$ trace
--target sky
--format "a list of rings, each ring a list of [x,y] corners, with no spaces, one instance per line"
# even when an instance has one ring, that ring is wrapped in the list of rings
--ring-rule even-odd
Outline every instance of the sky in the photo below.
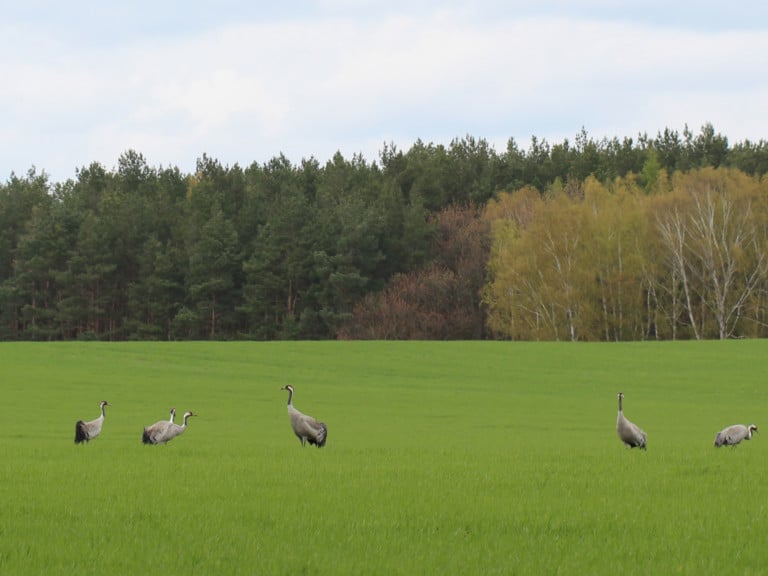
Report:
[[[111,171],[124,151],[135,150],[153,167],[176,167],[191,174],[203,153],[227,166],[263,163],[282,154],[295,164],[312,156],[323,164],[339,151],[348,159],[357,153],[372,163],[386,144],[405,151],[417,141],[444,145],[466,136],[485,139],[501,154],[511,137],[525,150],[533,136],[554,143],[573,138],[584,129],[593,139],[633,137],[687,126],[696,133],[708,122],[731,142],[768,140],[768,2],[572,0],[475,0],[471,2],[420,0],[300,0],[295,2],[144,0],[117,3],[94,0],[0,0],[0,183],[34,170],[47,173],[53,183],[76,177],[77,171],[96,161]]]

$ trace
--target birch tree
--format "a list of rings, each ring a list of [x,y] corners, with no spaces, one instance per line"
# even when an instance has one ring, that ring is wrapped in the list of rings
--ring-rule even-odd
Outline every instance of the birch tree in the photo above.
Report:
[[[579,340],[590,323],[588,311],[590,303],[584,296],[583,286],[591,274],[588,263],[582,261],[584,220],[580,207],[566,195],[560,194],[545,202],[529,203],[525,197],[518,198],[505,209],[496,212],[531,216],[523,230],[517,220],[503,220],[494,224],[494,243],[489,267],[492,279],[485,293],[485,300],[490,309],[489,322],[491,328],[510,337],[555,340]],[[533,209],[532,213],[527,210],[519,210],[523,207]]]
[[[584,287],[585,296],[589,298],[599,316],[600,337],[606,341],[642,338],[644,333],[642,254],[638,239],[646,234],[640,202],[645,197],[632,179],[616,181],[609,186],[603,185],[593,178],[588,178],[584,185],[585,199],[583,204],[586,217],[585,250],[584,259],[594,274],[594,281],[589,277]]]
[[[686,247],[688,235],[687,223],[688,217],[681,213],[679,207],[675,206],[667,212],[662,211],[658,216],[657,225],[661,240],[666,250],[664,260],[669,274],[658,284],[670,298],[673,304],[670,319],[673,325],[673,339],[677,336],[676,327],[678,320],[678,294],[682,294],[684,301],[684,309],[695,338],[701,339],[692,303],[692,291],[691,284],[688,278],[689,274],[690,263],[686,253]]]
[[[757,194],[756,181],[734,171],[723,169],[705,169],[678,177],[671,197],[662,203],[656,217],[657,228],[664,248],[668,275],[661,285],[672,300],[674,314],[678,295],[695,338],[716,337],[722,339],[733,337],[736,333],[747,302],[765,279],[768,267],[765,251],[768,246],[763,229],[758,226],[753,207]]]
[[[692,200],[687,240],[692,260],[690,270],[696,281],[694,285],[699,292],[703,304],[713,315],[717,326],[718,338],[725,339],[733,336],[741,317],[744,305],[766,274],[765,242],[758,233],[752,213],[752,201],[742,188],[731,186],[727,172],[722,179],[712,178],[712,171],[706,170],[703,182],[694,182],[688,191]]]

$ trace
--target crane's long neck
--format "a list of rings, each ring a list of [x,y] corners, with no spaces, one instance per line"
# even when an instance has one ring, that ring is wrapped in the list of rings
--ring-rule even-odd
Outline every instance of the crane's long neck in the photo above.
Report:
[[[187,421],[188,419],[191,415],[187,413],[187,414],[184,415],[182,427],[185,428],[187,425]]]
[[[175,410],[171,410],[170,415],[170,423],[172,423],[174,422],[175,414]]]
[[[101,404],[101,413],[100,418],[103,420],[105,417],[105,410],[106,404]]]
[[[287,404],[288,406],[292,406],[292,403],[293,391],[291,388],[287,388],[288,392],[289,392]]]
[[[622,399],[623,399],[621,395],[619,395],[618,398],[618,411],[621,415],[622,411]]]

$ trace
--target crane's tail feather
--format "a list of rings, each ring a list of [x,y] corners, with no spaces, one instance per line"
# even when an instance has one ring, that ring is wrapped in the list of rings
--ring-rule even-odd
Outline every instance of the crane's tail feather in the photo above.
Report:
[[[326,424],[321,422],[319,424],[321,428],[320,434],[318,434],[317,443],[317,448],[321,448],[325,445],[327,438],[327,428]]]
[[[149,432],[148,432],[146,428],[143,430],[142,441],[145,444],[150,444],[152,443]]]
[[[327,437],[327,428],[326,424],[321,422],[317,422],[316,424],[319,429],[313,430],[313,433],[306,436],[306,442],[319,448],[321,448],[325,445]],[[302,441],[302,446],[304,443],[304,437],[299,437]]]
[[[75,432],[75,438],[74,440],[76,444],[81,443],[87,441],[87,436],[85,432],[84,422],[81,420],[76,423]]]

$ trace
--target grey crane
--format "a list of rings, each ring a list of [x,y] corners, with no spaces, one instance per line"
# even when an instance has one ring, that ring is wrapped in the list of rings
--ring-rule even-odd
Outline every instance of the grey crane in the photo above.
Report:
[[[172,407],[170,411],[170,420],[161,420],[143,429],[142,442],[145,444],[156,444],[163,443],[162,439],[163,439],[170,425],[174,423],[175,411],[176,413],[175,407]]]
[[[623,393],[619,391],[618,399],[617,433],[622,442],[631,448],[638,447],[644,450],[646,449],[646,433],[636,425],[630,421],[624,416],[622,408]]]
[[[747,426],[739,424],[729,426],[717,433],[714,442],[714,447],[719,447],[728,445],[732,446],[736,446],[743,440],[751,440],[753,433],[758,431],[757,425],[751,424]]]
[[[167,423],[169,424],[163,435],[156,444],[165,444],[181,434],[186,430],[188,417],[198,415],[190,411],[186,411],[183,417],[183,424],[181,425],[174,423]]]
[[[293,406],[293,399],[294,389],[292,385],[286,385],[280,390],[287,390],[289,394],[287,408],[293,431],[304,447],[306,442],[319,448],[325,445],[327,437],[327,427],[325,423],[319,422],[314,418],[299,411]]]
[[[100,401],[100,407],[101,413],[99,417],[94,420],[86,422],[81,420],[76,423],[75,432],[75,444],[86,443],[99,435],[102,429],[103,423],[105,416],[105,406],[112,406],[105,400]]]

